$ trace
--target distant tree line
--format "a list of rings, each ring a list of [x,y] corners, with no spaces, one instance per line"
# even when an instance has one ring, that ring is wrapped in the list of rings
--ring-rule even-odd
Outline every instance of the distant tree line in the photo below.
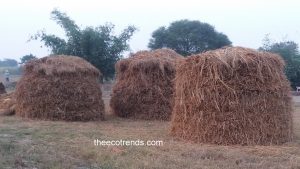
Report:
[[[3,59],[5,60],[0,60],[0,67],[14,67],[18,66],[18,62],[16,60],[12,59]]]
[[[31,54],[23,56],[20,58],[21,62],[19,64],[18,61],[14,59],[8,59],[0,60],[0,67],[16,67],[20,64],[23,64],[29,61],[29,60],[36,59],[37,57]]]
[[[95,27],[89,26],[82,29],[65,13],[64,13],[56,9],[51,12],[51,18],[64,30],[66,38],[62,38],[52,34],[48,34],[44,31],[40,31],[31,38],[31,40],[40,40],[45,46],[50,48],[52,53],[56,55],[62,54],[67,55],[73,55],[81,57],[88,61],[101,71],[105,79],[110,79],[114,77],[115,71],[114,67],[115,63],[123,57],[123,53],[130,50],[128,42],[137,30],[134,26],[129,26],[122,31],[119,35],[114,35],[114,24],[108,24],[102,25]],[[168,27],[163,26],[154,31],[148,45],[149,49],[169,48],[174,50],[181,55],[186,56],[220,48],[224,46],[230,46],[232,43],[228,37],[223,33],[218,31],[210,24],[198,21],[184,20],[180,20],[171,23]],[[292,41],[276,42],[272,42],[266,37],[263,42],[263,46],[258,49],[261,50],[276,53],[282,56],[286,63],[285,71],[288,78],[291,82],[292,87],[300,86],[300,57],[298,44]],[[21,57],[21,64],[23,64],[30,60],[35,58],[32,54]]]
[[[100,70],[104,76],[105,79],[109,79],[114,77],[115,71],[114,66],[116,62],[122,58],[124,52],[130,50],[128,42],[136,31],[137,29],[133,26],[129,26],[122,31],[119,35],[114,35],[114,25],[112,24],[101,25],[97,27],[88,26],[82,29],[66,14],[56,9],[51,12],[51,17],[64,31],[67,39],[64,39],[55,35],[45,33],[44,31],[39,32],[32,37],[31,40],[40,40],[47,47],[51,49],[52,54],[58,55],[61,54],[78,56],[83,58],[88,61]],[[217,32],[211,25],[197,21],[182,20],[171,23],[168,28],[162,27],[152,33],[152,38],[149,43],[149,48],[154,49],[168,47],[185,56],[196,53],[202,52],[207,50],[219,48],[227,45],[231,45],[231,42],[225,34]]]

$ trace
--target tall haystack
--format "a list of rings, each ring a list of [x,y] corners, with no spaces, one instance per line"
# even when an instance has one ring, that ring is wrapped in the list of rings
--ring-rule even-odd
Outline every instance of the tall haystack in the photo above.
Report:
[[[280,144],[290,141],[292,137],[292,122],[290,89],[290,85],[284,73],[284,62],[278,55],[265,52],[260,52],[250,49],[239,47],[228,47],[189,57],[177,67],[177,72],[175,84],[175,105],[173,111],[171,129],[171,134],[177,137],[199,143],[209,143],[227,145],[237,144],[244,145],[259,145]]]
[[[160,50],[148,51],[140,51],[128,58],[120,61],[116,64],[117,78],[114,86],[110,105],[112,109],[113,113],[121,117],[150,120],[169,120],[171,114],[174,101],[173,94],[173,80],[175,76],[175,64],[183,57],[172,50],[168,49],[158,49]]]
[[[6,92],[4,84],[1,82],[0,83],[0,94],[5,94]]]
[[[53,120],[78,121],[83,121],[103,119],[104,115],[104,105],[100,85],[98,81],[100,74],[98,70],[85,60],[78,57],[61,55],[57,56],[50,56],[28,62],[24,67],[24,73],[17,85],[15,94],[16,98],[16,114],[23,117]]]

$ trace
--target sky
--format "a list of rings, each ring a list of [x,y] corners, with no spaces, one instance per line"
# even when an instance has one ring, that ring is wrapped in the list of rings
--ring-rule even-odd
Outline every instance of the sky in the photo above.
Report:
[[[0,59],[9,58],[18,59],[23,56],[31,53],[36,56],[41,57],[49,55],[51,51],[43,46],[42,42],[38,41],[28,41],[30,37],[40,30],[44,29],[48,34],[54,34],[64,38],[64,32],[54,21],[50,19],[50,12],[55,8],[65,13],[81,27],[102,25],[109,22],[115,24],[115,33],[117,34],[129,25],[134,25],[140,30],[134,34],[130,42],[131,52],[147,49],[147,45],[151,36],[152,32],[161,26],[168,26],[171,22],[182,19],[197,20],[208,23],[214,26],[217,31],[225,33],[233,43],[234,46],[242,46],[256,49],[262,45],[262,40],[267,33],[273,41],[292,40],[300,44],[300,1],[296,0],[185,0],[183,1],[169,0],[66,0],[0,0]]]

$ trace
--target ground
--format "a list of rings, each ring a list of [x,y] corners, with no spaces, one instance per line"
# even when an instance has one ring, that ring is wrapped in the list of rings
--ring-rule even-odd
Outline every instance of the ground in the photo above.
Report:
[[[44,121],[24,119],[14,116],[0,116],[0,169],[91,169],[105,169],[124,168],[133,169],[137,168],[174,169],[190,168],[199,169],[257,169],[261,168],[268,169],[300,169],[300,103],[295,103],[294,120],[294,130],[295,136],[294,141],[280,146],[220,146],[205,144],[196,144],[172,138],[169,134],[169,122],[153,121],[133,120],[118,118],[108,113],[106,121],[88,122],[62,122]],[[94,139],[105,140],[159,140],[163,141],[163,146],[94,146]],[[109,93],[104,89],[104,98],[108,112]],[[298,98],[294,98],[295,101],[300,101]]]
[[[295,138],[293,142],[280,146],[220,146],[204,144],[195,144],[174,139],[168,135],[169,127],[169,122],[151,121],[136,121],[109,116],[106,121],[94,122],[59,122],[43,121],[23,119],[15,116],[7,117],[4,116],[0,117],[0,168],[3,169],[9,168],[13,169],[17,168],[58,169],[69,169],[101,168],[105,169],[118,168],[160,168],[179,169],[183,168],[226,169],[236,168],[247,169],[265,168],[300,169],[300,107],[296,107],[294,120]],[[94,146],[94,139],[105,140],[117,140],[121,139],[126,140],[163,140],[163,146],[125,146],[121,147],[111,146]]]

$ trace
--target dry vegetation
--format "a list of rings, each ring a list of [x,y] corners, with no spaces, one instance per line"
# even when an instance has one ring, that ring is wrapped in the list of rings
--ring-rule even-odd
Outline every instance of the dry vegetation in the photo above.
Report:
[[[78,121],[100,120],[104,118],[104,104],[102,99],[102,95],[98,81],[100,73],[97,69],[88,62],[81,58],[73,56],[67,56],[61,55],[59,56],[50,56],[39,59],[33,60],[25,64],[22,78],[18,82],[15,93],[16,101],[16,114],[22,117],[53,120]]]
[[[215,169],[234,169],[238,168],[243,169],[269,168],[276,169],[300,169],[300,107],[295,107],[294,120],[294,127],[295,137],[294,141],[280,146],[218,146],[207,144],[197,144],[175,140],[169,135],[169,122],[122,119],[114,116],[108,116],[107,121],[97,122],[60,122],[29,120],[25,120],[15,116],[0,116],[0,168],[9,168],[13,169],[17,168],[74,169],[97,168],[101,169],[124,168],[162,168],[173,169],[192,168]],[[108,140],[114,140],[121,139],[134,140],[138,139],[145,140],[164,140],[164,145],[160,147],[138,147],[134,146],[122,147],[110,147],[94,146],[93,139]]]
[[[173,79],[175,78],[175,71],[176,63],[183,58],[174,51],[169,49],[158,49],[153,51],[141,51],[134,54],[129,58],[120,60],[115,66],[117,73],[116,82],[113,88],[112,97],[110,104],[113,112],[118,116],[128,118],[150,120],[156,119],[157,120],[169,120],[171,115],[172,110],[174,103],[174,99],[173,95],[174,91]]]
[[[105,110],[107,117],[105,121],[79,122],[46,121],[38,120],[23,119],[17,116],[0,116],[0,169],[112,169],[122,168],[135,169],[180,169],[184,168],[201,169],[300,169],[300,99],[294,99],[298,102],[294,105],[293,120],[294,141],[278,146],[224,146],[208,144],[198,144],[191,142],[174,139],[170,134],[170,122],[166,121],[158,121],[136,120],[121,118],[112,115],[109,107],[111,84],[106,84],[102,86],[102,95],[105,105]],[[161,140],[164,142],[163,146],[94,146],[94,139],[105,140],[117,140],[121,139],[126,140]]]
[[[220,49],[210,51],[196,55],[191,56],[184,60],[177,68],[177,73],[175,83],[175,104],[172,115],[172,134],[180,138],[200,143],[211,143],[223,145],[260,145],[281,144],[291,140],[292,126],[292,117],[291,112],[292,105],[290,93],[290,84],[284,73],[284,62],[279,55],[266,52],[259,52],[255,50],[241,47],[225,47]]]
[[[9,93],[1,95],[0,100],[0,115],[6,115],[4,116],[14,115],[15,113],[15,100],[13,96],[13,93]]]

